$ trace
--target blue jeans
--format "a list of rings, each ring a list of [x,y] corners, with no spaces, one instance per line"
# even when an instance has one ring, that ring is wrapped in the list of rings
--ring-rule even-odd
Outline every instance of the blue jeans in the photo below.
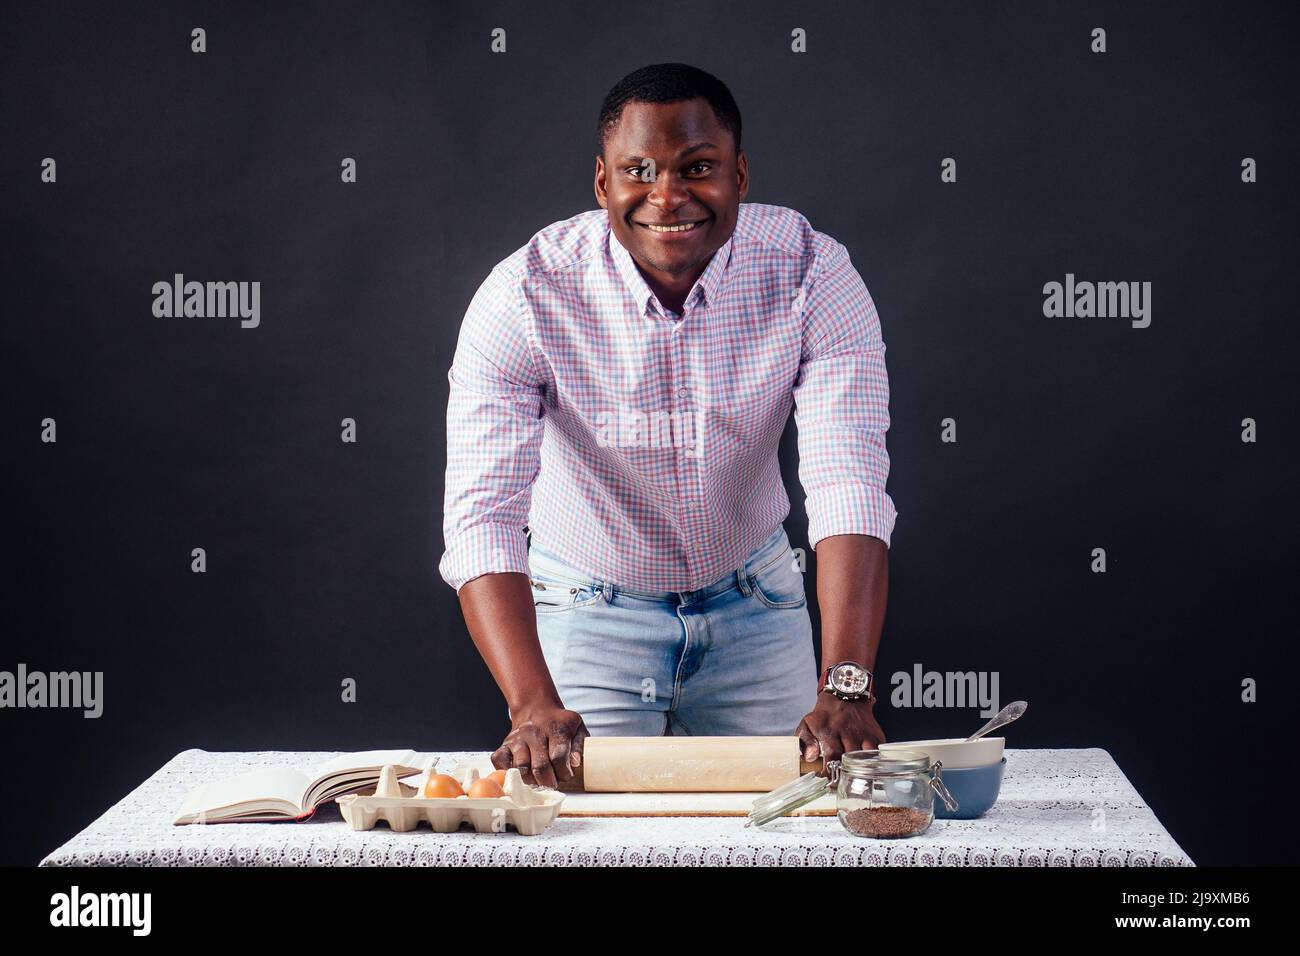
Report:
[[[699,590],[684,592],[652,592],[629,589],[583,574],[534,543],[529,558],[538,632],[545,659],[565,707],[581,714],[591,735],[633,736],[686,735],[791,735],[815,703],[818,679],[804,581],[783,528],[779,528],[734,572]]]

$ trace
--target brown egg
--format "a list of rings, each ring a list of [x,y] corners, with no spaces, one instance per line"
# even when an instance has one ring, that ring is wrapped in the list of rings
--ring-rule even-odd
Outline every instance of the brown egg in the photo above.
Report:
[[[506,778],[507,771],[503,769],[498,769],[487,775],[486,779],[494,780],[503,789]]]
[[[477,780],[471,784],[468,796],[472,798],[499,798],[504,796],[504,792],[500,784],[490,777],[485,777]]]
[[[464,792],[461,786],[452,776],[445,774],[434,774],[429,776],[422,790],[421,796],[425,798],[452,798],[464,796]]]

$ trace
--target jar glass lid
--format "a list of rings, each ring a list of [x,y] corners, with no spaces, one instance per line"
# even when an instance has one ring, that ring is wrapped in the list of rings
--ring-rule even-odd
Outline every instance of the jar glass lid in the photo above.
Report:
[[[812,802],[825,794],[832,784],[832,780],[827,777],[818,776],[815,772],[809,772],[796,780],[781,786],[756,799],[748,816],[747,825],[763,826]]]
[[[923,752],[897,749],[887,751],[871,750],[850,751],[844,754],[840,761],[840,770],[847,773],[879,776],[910,775],[920,772],[928,772],[932,767],[929,755]]]

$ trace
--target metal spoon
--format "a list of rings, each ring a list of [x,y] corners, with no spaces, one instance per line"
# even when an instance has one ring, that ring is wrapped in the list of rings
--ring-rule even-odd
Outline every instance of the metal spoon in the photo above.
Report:
[[[991,719],[975,733],[966,739],[967,742],[975,740],[998,728],[1014,721],[1024,714],[1028,706],[1027,701],[1014,701],[1003,708]]]

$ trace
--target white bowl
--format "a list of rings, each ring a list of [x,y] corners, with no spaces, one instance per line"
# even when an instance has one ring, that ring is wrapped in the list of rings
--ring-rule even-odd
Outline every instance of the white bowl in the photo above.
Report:
[[[916,741],[887,742],[880,744],[878,749],[884,754],[892,750],[911,750],[925,753],[934,761],[941,761],[943,768],[966,768],[987,766],[999,763],[1003,756],[1005,738],[985,736],[974,741],[967,741],[962,738],[952,738]]]

